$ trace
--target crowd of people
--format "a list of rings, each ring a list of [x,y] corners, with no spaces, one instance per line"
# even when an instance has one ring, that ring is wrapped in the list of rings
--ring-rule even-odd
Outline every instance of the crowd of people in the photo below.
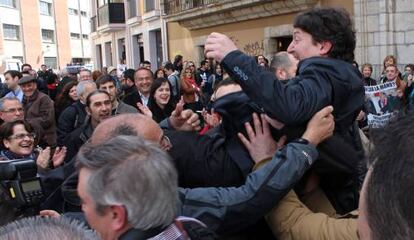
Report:
[[[395,57],[389,55],[384,61],[384,70],[379,80],[371,79],[372,65],[364,64],[359,70],[354,61],[355,33],[350,16],[345,10],[334,8],[317,8],[298,14],[294,21],[293,39],[286,52],[276,53],[269,62],[263,55],[254,58],[241,52],[227,36],[219,33],[211,33],[205,43],[205,58],[199,66],[180,55],[153,72],[149,61],[144,61],[135,69],[126,69],[125,65],[97,70],[62,71],[59,77],[43,65],[38,73],[25,63],[20,71],[7,71],[0,101],[0,160],[31,159],[36,163],[46,197],[39,207],[41,217],[25,217],[24,210],[9,204],[12,197],[3,185],[0,189],[0,239],[235,239],[410,239],[414,234],[409,190],[414,181],[412,172],[414,159],[410,152],[413,117],[409,110],[414,98],[412,89],[413,65],[407,65],[400,75]],[[370,132],[368,140],[361,129],[369,125],[366,91],[368,87],[395,81],[397,96],[407,111],[379,131]],[[383,99],[378,95],[378,107]]]

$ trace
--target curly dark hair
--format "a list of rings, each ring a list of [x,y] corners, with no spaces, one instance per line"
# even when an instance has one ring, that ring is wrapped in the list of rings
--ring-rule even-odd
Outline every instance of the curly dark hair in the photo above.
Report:
[[[352,21],[348,12],[342,8],[315,8],[300,14],[295,18],[293,26],[301,29],[311,35],[314,41],[319,43],[324,41],[328,41],[332,43],[332,47],[328,55],[329,57],[346,61],[351,63],[354,59],[354,52],[356,44],[356,39],[355,32]]]

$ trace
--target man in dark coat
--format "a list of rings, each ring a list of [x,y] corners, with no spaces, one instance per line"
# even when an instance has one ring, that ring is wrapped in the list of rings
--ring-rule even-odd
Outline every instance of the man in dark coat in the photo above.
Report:
[[[365,173],[362,167],[363,152],[355,121],[358,114],[362,108],[364,100],[364,91],[361,72],[350,64],[354,60],[355,34],[349,14],[344,9],[328,8],[316,8],[300,14],[294,20],[293,39],[287,51],[300,60],[296,77],[292,79],[285,85],[276,80],[274,74],[264,70],[258,66],[254,59],[240,52],[235,45],[227,36],[217,33],[212,33],[206,41],[205,48],[206,57],[213,58],[220,63],[230,75],[239,82],[243,89],[250,99],[260,105],[270,117],[277,119],[285,124],[291,138],[298,137],[303,131],[304,124],[318,111],[328,105],[333,105],[336,128],[334,136],[319,145],[320,157],[313,169],[323,178],[321,185],[337,212],[343,213],[356,209],[358,205],[359,188],[361,183],[357,180],[359,175]]]

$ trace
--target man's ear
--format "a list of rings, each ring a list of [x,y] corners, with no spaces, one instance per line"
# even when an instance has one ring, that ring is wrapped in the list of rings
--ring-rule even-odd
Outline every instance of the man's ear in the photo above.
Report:
[[[332,42],[330,41],[322,41],[320,44],[320,54],[321,56],[328,55],[330,51],[331,51],[333,46],[332,47]]]
[[[124,228],[128,224],[127,213],[125,207],[120,205],[113,205],[112,207],[111,205],[109,211],[111,211],[111,228],[116,231],[118,231]]]
[[[88,115],[91,115],[91,111],[89,107],[87,106],[86,105],[85,110]]]
[[[288,79],[286,77],[286,72],[282,69],[281,68],[277,68],[276,71],[276,76],[278,80],[284,80]]]

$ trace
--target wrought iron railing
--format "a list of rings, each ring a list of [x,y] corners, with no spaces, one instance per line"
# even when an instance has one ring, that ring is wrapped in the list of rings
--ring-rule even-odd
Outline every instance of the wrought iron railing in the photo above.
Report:
[[[170,15],[179,13],[192,9],[205,6],[212,4],[218,3],[222,3],[230,0],[164,0],[163,3],[164,7],[164,11],[166,15]]]

